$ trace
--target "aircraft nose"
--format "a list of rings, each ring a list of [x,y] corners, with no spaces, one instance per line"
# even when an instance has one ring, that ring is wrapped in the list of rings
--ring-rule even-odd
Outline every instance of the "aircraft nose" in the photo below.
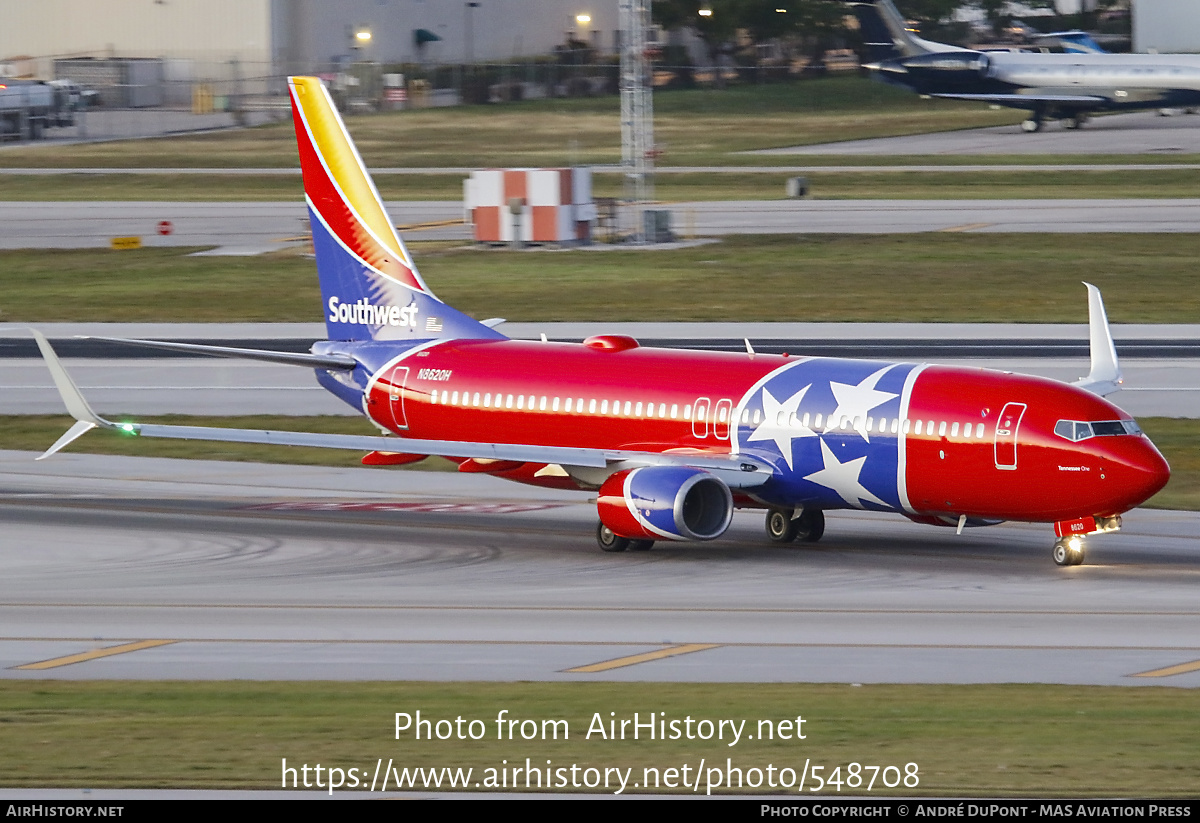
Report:
[[[1130,440],[1128,451],[1122,457],[1124,479],[1121,484],[1128,488],[1130,508],[1143,503],[1163,488],[1170,479],[1170,467],[1163,456],[1149,439],[1143,436]]]

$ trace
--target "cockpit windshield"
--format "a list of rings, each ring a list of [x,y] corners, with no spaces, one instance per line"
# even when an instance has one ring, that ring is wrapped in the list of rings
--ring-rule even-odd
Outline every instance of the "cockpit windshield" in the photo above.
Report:
[[[1054,430],[1055,434],[1074,443],[1097,436],[1136,435],[1141,433],[1141,429],[1134,420],[1089,421],[1079,421],[1061,420],[1056,423]]]

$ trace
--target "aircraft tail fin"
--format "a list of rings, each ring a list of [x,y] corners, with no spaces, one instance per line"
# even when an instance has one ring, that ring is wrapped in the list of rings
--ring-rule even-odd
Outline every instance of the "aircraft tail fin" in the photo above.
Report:
[[[905,20],[890,0],[876,0],[872,3],[859,3],[854,5],[854,11],[858,19],[870,62],[875,63],[938,52],[961,50],[956,47],[924,40],[910,31]]]
[[[1042,35],[1037,35],[1037,39],[1052,42],[1058,42],[1067,54],[1105,54],[1110,53],[1097,43],[1088,33],[1077,30],[1058,32]]]
[[[382,201],[323,83],[315,77],[290,77],[289,84],[292,111],[329,337],[334,340],[370,340],[425,339],[445,337],[502,338],[501,334],[460,313],[438,300],[422,279],[408,251],[387,214]]]
[[[852,7],[857,18],[869,62],[878,63],[899,58],[904,56],[894,42],[891,34],[874,4],[858,3]]]

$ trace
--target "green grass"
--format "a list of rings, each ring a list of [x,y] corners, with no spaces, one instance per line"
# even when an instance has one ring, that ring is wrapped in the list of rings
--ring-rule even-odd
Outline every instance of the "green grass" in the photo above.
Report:
[[[1182,510],[1200,510],[1200,420],[1164,418],[1142,418],[1139,423],[1166,458],[1171,468],[1171,478],[1167,486],[1144,505],[1155,508]]]
[[[33,250],[0,253],[0,321],[99,320],[224,322],[242,320],[262,321],[320,320],[320,300],[313,261],[295,255],[217,258],[189,257],[194,248],[144,249],[134,250]]]
[[[918,764],[919,786],[876,789],[871,794],[994,796],[1193,796],[1200,755],[1193,733],[1200,721],[1200,692],[1183,689],[1020,685],[892,686],[829,684],[636,684],[637,700],[631,703],[629,683],[82,682],[0,681],[0,711],[4,740],[0,753],[0,786],[279,789],[283,764],[365,769],[368,784],[378,758],[400,767],[472,767],[477,781],[485,769],[532,762],[537,765],[633,768],[633,780],[642,781],[644,767],[664,769],[706,764],[803,769],[805,761],[824,766],[825,775],[852,762],[878,766]],[[730,742],[584,739],[594,714],[632,719],[632,713],[667,712],[667,719],[741,719],[756,739]],[[396,735],[394,713],[420,711],[423,718],[485,721],[485,738],[478,740],[414,740],[409,731]],[[502,709],[514,720],[567,720],[570,738],[555,741],[497,740],[495,718]],[[806,740],[758,740],[757,722],[793,719],[804,716]]]
[[[75,441],[65,451],[78,453],[353,467],[361,465],[359,452],[330,449],[141,438],[109,430],[97,430]],[[1200,419],[1142,418],[1138,421],[1172,466],[1172,477],[1167,486],[1144,505],[1155,508],[1200,511]],[[134,416],[109,415],[111,419],[183,425],[369,435],[379,434],[376,429],[360,417],[259,415],[214,418],[194,415]],[[40,452],[49,447],[74,421],[66,415],[0,415],[0,449]],[[442,458],[430,458],[402,469],[452,471],[456,465]]]
[[[811,199],[916,199],[1171,198],[1194,197],[1200,190],[1200,170],[1187,169],[1139,170],[1109,170],[1100,169],[1078,172],[1007,171],[987,172],[806,172]],[[169,201],[300,201],[304,194],[299,176],[210,174],[146,175],[65,174],[52,176],[0,176],[0,197],[8,201],[164,200]],[[655,194],[660,201],[715,200],[777,200],[785,197],[785,181],[794,174],[784,173],[664,173],[656,176]],[[388,200],[461,200],[464,174],[377,175],[373,177],[382,196]],[[593,190],[596,197],[622,197],[623,176],[616,173],[600,173],[593,176]]]
[[[1023,115],[1011,110],[995,111],[978,104],[920,99],[908,92],[854,76],[776,85],[732,87],[724,91],[706,90],[659,92],[654,96],[656,142],[664,152],[661,162],[676,165],[725,163],[734,152],[850,139],[920,133],[1018,122]],[[612,97],[533,101],[513,104],[410,111],[347,118],[347,125],[368,166],[537,166],[620,162],[619,98]],[[0,151],[0,167],[296,167],[294,135],[289,122],[245,130],[145,140],[80,145],[19,147]],[[740,163],[795,162],[745,158]]]
[[[1200,234],[1069,235],[930,234],[878,236],[738,236],[710,245],[671,251],[512,251],[479,249],[443,243],[412,245],[423,275],[442,299],[473,316],[526,321],[608,320],[731,321],[1080,322],[1086,304],[1081,279],[1103,289],[1111,322],[1190,323],[1200,316],[1200,290],[1195,289],[1195,261],[1200,258]],[[164,322],[317,321],[322,313],[313,260],[283,253],[252,258],[187,257],[188,248],[130,250],[0,251],[0,321],[159,321]]]

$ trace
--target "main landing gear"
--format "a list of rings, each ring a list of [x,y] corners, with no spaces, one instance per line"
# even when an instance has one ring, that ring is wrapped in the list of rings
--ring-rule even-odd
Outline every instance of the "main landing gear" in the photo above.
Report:
[[[1061,537],[1055,542],[1052,555],[1055,563],[1059,566],[1067,566],[1080,565],[1084,562],[1085,556],[1084,540],[1081,536]]]
[[[766,531],[770,540],[777,543],[786,543],[794,541],[811,542],[818,542],[824,534],[825,522],[823,511],[816,509],[803,510],[797,515],[790,509],[771,508],[766,515]]]
[[[1086,112],[1079,112],[1067,113],[1050,111],[1048,116],[1060,118],[1067,129],[1072,130],[1078,130],[1090,122],[1090,115]],[[1021,123],[1022,130],[1028,133],[1040,132],[1043,128],[1047,112],[1043,110],[1035,110],[1030,112],[1029,117]]]
[[[652,548],[654,541],[646,539],[634,539],[618,536],[601,521],[597,529],[597,542],[602,551],[608,552],[641,551],[646,551]]]

